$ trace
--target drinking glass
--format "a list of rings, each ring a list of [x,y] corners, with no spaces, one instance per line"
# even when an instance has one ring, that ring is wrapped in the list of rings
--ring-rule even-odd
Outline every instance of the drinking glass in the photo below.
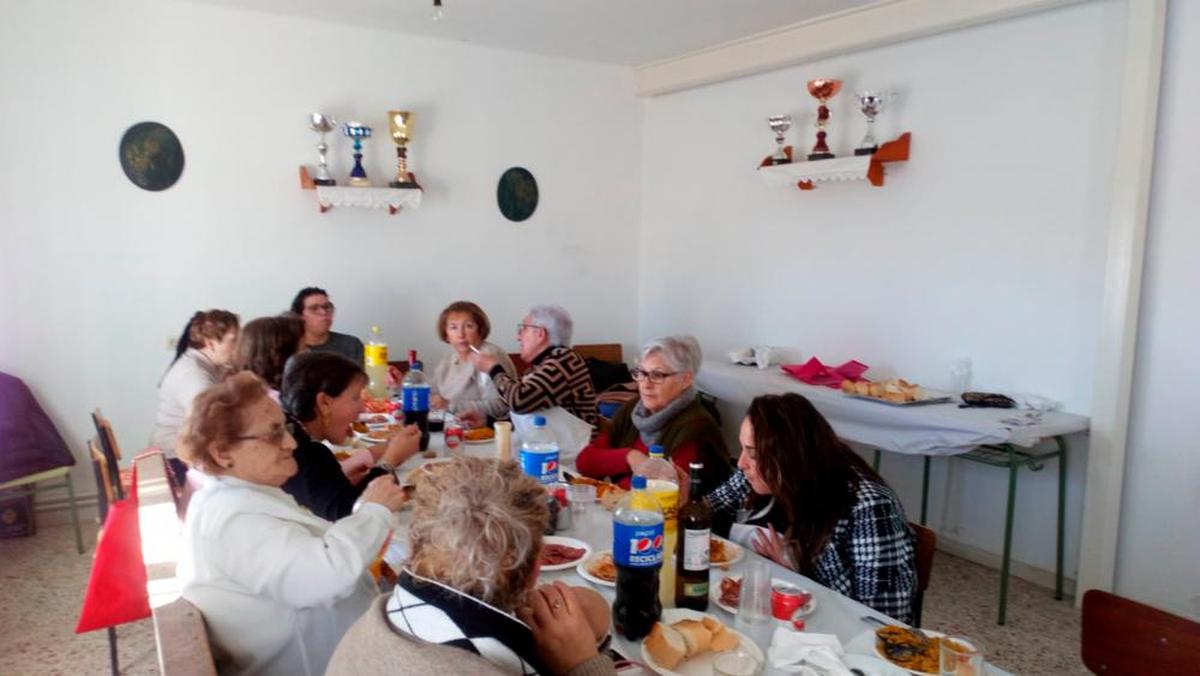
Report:
[[[748,636],[757,644],[765,648],[769,642],[773,619],[772,615],[771,600],[772,585],[770,564],[765,560],[755,557],[744,566],[743,575],[741,579],[738,611],[735,620],[735,628]]]
[[[755,657],[740,648],[719,654],[712,662],[714,676],[753,676],[758,673],[760,665]]]
[[[585,514],[590,506],[596,502],[596,486],[588,484],[570,484],[567,489],[570,506],[577,519]]]
[[[983,654],[975,642],[960,636],[949,636],[941,639],[940,653],[941,657],[941,675],[946,676],[981,676],[983,672]]]

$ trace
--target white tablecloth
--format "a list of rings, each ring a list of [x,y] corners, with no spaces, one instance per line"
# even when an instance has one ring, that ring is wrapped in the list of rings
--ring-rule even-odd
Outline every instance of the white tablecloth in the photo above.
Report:
[[[807,631],[836,634],[843,643],[848,653],[874,655],[873,626],[859,619],[866,614],[888,620],[887,617],[852,599],[822,586],[795,572],[772,563],[772,576],[791,581],[811,591],[819,604],[817,610],[807,618]],[[590,584],[573,569],[541,573],[541,581],[561,580],[573,585],[592,587],[611,602],[615,596],[615,590],[611,587]],[[611,542],[611,521],[604,512],[594,523],[603,523],[602,534],[576,524],[572,528],[558,534],[591,542]],[[613,649],[625,656],[641,662],[640,646],[619,635],[613,635]],[[406,510],[397,514],[395,542],[406,544],[411,512]],[[494,443],[461,446],[462,454],[480,457],[496,457]],[[758,556],[747,550],[744,557],[726,572],[714,567],[712,574],[712,584],[717,584],[724,574],[739,574],[749,557]],[[732,615],[710,603],[709,611],[731,627],[734,619]],[[431,435],[430,448],[437,450],[439,457],[446,457],[442,434]],[[404,464],[398,471],[399,476],[429,460],[417,456]],[[988,673],[1003,676],[1008,672],[989,666]],[[766,654],[768,646],[763,644],[762,649]]]
[[[983,444],[1010,443],[1025,447],[1033,446],[1043,438],[1088,431],[1090,422],[1088,417],[1071,413],[1051,412],[1041,414],[1040,421],[1019,425],[1002,421],[1025,413],[1012,409],[958,408],[957,402],[914,406],[897,406],[845,396],[840,390],[806,384],[774,368],[765,370],[714,360],[706,360],[697,376],[698,388],[723,400],[744,408],[754,397],[764,394],[798,393],[808,398],[830,423],[836,434],[844,440],[898,453],[932,455],[954,455],[967,452]]]

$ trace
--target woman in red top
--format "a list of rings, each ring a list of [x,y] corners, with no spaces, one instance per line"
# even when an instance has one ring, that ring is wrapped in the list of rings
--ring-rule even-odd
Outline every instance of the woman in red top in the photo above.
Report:
[[[686,473],[689,461],[704,462],[703,483],[709,491],[721,484],[733,470],[718,424],[703,406],[694,387],[694,379],[703,358],[698,342],[692,336],[670,336],[650,341],[643,349],[639,365],[631,372],[638,385],[639,398],[625,405],[614,417],[611,431],[601,432],[591,444],[583,449],[576,460],[577,470],[586,477],[612,480],[627,488],[632,473],[630,460],[637,464],[653,443],[662,445],[668,458]]]

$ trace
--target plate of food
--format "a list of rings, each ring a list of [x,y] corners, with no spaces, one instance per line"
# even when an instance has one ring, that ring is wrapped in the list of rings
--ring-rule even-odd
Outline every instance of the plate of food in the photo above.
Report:
[[[743,548],[739,545],[718,536],[712,536],[710,546],[710,564],[716,566],[726,569],[730,566],[743,558],[744,554]]]
[[[875,653],[886,662],[917,676],[940,676],[940,648],[944,633],[924,629],[925,637],[913,629],[898,625],[889,625],[875,630]]]
[[[736,615],[740,596],[741,575],[733,575],[723,577],[718,585],[710,585],[710,600],[721,609],[732,614]],[[772,578],[772,585],[782,588],[798,589],[807,599],[792,616],[792,618],[802,618],[812,614],[817,609],[817,601],[811,592],[779,578]]]
[[[841,387],[844,394],[852,398],[864,399],[880,403],[898,406],[923,405],[948,402],[952,399],[949,394],[926,389],[903,379],[898,378],[877,382],[843,380]]]
[[[591,552],[591,547],[581,540],[559,536],[546,536],[543,541],[543,545],[540,556],[541,570],[546,571],[563,570],[574,567]]]
[[[579,562],[577,566],[577,571],[581,577],[594,584],[615,587],[617,573],[611,550],[602,550],[591,554]]]
[[[618,502],[628,491],[611,482],[572,474],[564,472],[569,484],[577,485],[595,485],[597,501],[608,511],[614,510]]]
[[[727,627],[715,617],[709,614],[686,609],[671,608],[662,610],[661,619],[652,628],[648,636],[642,641],[641,652],[644,664],[655,672],[664,676],[708,676],[714,673],[714,662],[724,654],[740,651],[752,658],[761,666],[766,661],[763,652],[754,642],[744,635]]]
[[[492,428],[484,427],[466,430],[463,435],[463,442],[469,445],[484,444],[491,443],[494,439],[495,434]]]
[[[403,424],[395,423],[377,426],[375,425],[370,426],[367,431],[360,431],[359,425],[362,423],[352,423],[352,427],[357,437],[362,439],[370,443],[386,443],[391,436],[399,431],[403,428]]]

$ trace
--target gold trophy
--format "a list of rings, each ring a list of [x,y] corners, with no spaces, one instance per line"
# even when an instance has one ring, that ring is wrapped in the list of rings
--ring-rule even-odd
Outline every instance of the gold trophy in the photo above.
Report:
[[[389,183],[389,187],[407,189],[418,189],[421,187],[416,183],[414,174],[407,169],[407,144],[409,140],[409,129],[413,121],[413,113],[409,111],[388,111],[390,131],[393,139],[397,146],[397,171],[396,178]]]

